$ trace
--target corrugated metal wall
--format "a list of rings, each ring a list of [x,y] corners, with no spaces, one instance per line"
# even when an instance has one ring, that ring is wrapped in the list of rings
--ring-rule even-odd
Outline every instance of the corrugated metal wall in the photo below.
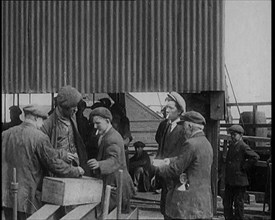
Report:
[[[36,93],[55,92],[65,84],[70,84],[79,89],[82,93],[103,92],[151,92],[164,91],[193,92],[225,90],[224,63],[224,1],[214,0],[167,0],[163,1],[147,0],[139,0],[137,1],[1,1],[2,15],[1,21],[2,65],[2,93]]]

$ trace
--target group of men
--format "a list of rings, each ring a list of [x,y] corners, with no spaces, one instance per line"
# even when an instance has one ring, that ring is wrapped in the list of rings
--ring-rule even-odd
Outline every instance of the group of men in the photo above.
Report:
[[[103,179],[104,189],[106,185],[117,186],[119,175],[119,170],[123,170],[122,212],[130,212],[130,200],[137,190],[149,191],[152,183],[155,189],[161,189],[161,212],[165,219],[208,219],[213,218],[211,182],[211,168],[213,160],[213,150],[203,131],[207,121],[200,113],[193,111],[186,112],[186,103],[182,96],[175,92],[170,92],[167,96],[166,112],[167,118],[159,124],[155,138],[159,146],[156,158],[164,162],[159,165],[151,165],[149,155],[142,149],[146,146],[141,142],[134,142],[136,154],[131,158],[127,169],[125,141],[129,142],[117,129],[114,122],[114,115],[107,106],[101,105],[91,111],[89,118],[92,122],[97,134],[97,155],[91,158],[87,156],[87,143],[90,138],[85,138],[79,133],[80,129],[75,114],[83,96],[74,88],[70,86],[65,86],[60,89],[56,98],[56,107],[49,117],[36,105],[29,105],[23,108],[25,119],[23,123],[2,132],[2,205],[6,219],[11,219],[12,213],[12,196],[10,190],[10,184],[12,180],[12,169],[16,168],[19,186],[18,197],[18,219],[25,219],[42,206],[41,198],[42,182],[45,175],[64,177],[94,176]],[[252,165],[258,160],[259,156],[242,141],[243,129],[236,124],[229,129],[233,142],[229,149],[226,170],[226,187],[224,201],[225,219],[243,219],[243,203],[245,188],[248,184],[245,169]],[[109,210],[113,209],[116,204],[116,191],[112,190],[111,194]],[[233,214],[233,202],[235,207],[235,214]]]

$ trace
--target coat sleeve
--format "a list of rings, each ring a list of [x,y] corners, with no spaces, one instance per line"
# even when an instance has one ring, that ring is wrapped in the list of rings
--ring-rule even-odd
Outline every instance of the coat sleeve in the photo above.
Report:
[[[244,146],[243,144],[243,151],[245,156],[245,160],[242,166],[242,169],[246,170],[250,168],[251,167],[256,164],[260,157],[259,156],[256,152],[252,150],[249,146],[245,144]]]
[[[79,177],[80,175],[78,168],[71,165],[60,159],[59,158],[59,152],[52,148],[49,140],[48,139],[44,139],[37,145],[36,152],[38,157],[41,162],[46,169],[60,177]]]
[[[119,156],[121,152],[121,150],[119,146],[116,144],[114,143],[110,145],[106,148],[105,157],[107,158],[104,160],[100,160],[99,163],[99,168],[102,175],[107,175],[112,173],[116,171],[120,166]]]
[[[173,178],[177,177],[185,171],[189,166],[194,159],[194,153],[192,149],[190,144],[187,142],[185,142],[182,153],[178,157],[174,157],[170,162],[170,164],[159,168],[159,175],[164,178]]]

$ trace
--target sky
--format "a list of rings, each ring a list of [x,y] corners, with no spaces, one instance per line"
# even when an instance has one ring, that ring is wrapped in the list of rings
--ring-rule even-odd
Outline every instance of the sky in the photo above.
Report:
[[[225,0],[225,61],[234,90],[238,102],[246,102],[271,101],[271,0]],[[234,98],[227,75],[226,73],[230,102],[235,102]]]

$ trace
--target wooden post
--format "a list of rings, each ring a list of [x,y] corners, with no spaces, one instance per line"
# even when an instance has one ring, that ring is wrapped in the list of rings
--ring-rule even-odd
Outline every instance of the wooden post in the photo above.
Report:
[[[109,205],[111,190],[111,186],[109,185],[107,185],[105,191],[104,201],[103,206],[103,211],[102,218],[103,220],[106,219],[107,216],[109,211]]]
[[[121,219],[121,215],[122,199],[122,193],[123,177],[123,170],[119,170],[119,179],[117,189],[117,219]]]
[[[13,168],[13,182],[11,184],[11,189],[13,196],[13,220],[17,220],[17,197],[18,187],[18,183],[16,181],[16,168]]]
[[[218,178],[218,153],[219,145],[218,141],[219,121],[210,119],[209,121],[208,119],[206,126],[207,126],[206,135],[208,139],[212,146],[213,150],[213,162],[211,172],[211,184],[213,200],[213,214],[214,216],[217,215],[217,198]]]

